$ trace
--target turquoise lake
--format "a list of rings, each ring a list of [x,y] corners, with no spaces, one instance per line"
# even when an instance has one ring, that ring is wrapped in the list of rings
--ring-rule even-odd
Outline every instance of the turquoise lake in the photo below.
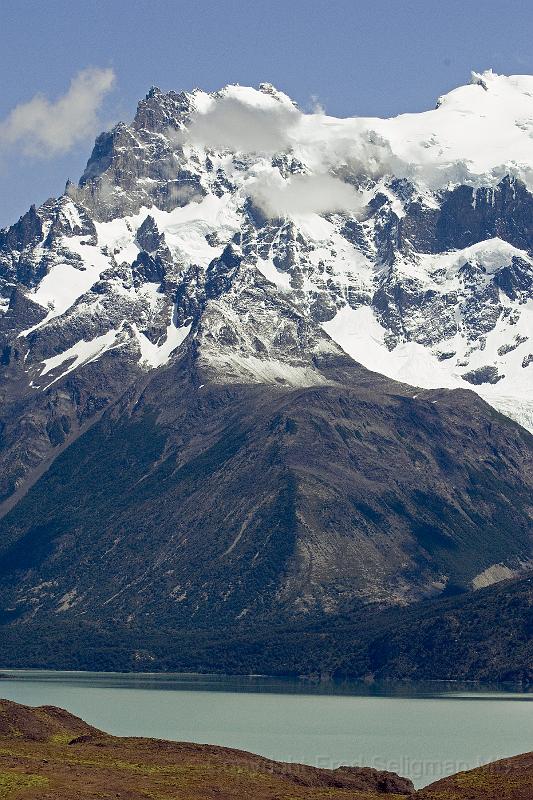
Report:
[[[435,684],[413,687],[315,686],[287,680],[179,675],[154,675],[1,670],[0,697],[31,705],[51,704],[63,707],[103,730],[116,735],[144,736],[222,745],[242,749],[279,760],[305,763],[331,769],[343,764],[389,769],[411,778],[418,788],[449,774],[507,756],[533,750],[533,694],[504,691],[483,691]]]

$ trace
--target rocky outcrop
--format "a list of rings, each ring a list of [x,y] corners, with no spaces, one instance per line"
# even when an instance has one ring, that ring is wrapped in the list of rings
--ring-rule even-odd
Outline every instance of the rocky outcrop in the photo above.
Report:
[[[487,383],[494,384],[501,380],[504,376],[499,374],[497,368],[493,366],[484,366],[463,374],[463,379],[474,385],[479,385]]]

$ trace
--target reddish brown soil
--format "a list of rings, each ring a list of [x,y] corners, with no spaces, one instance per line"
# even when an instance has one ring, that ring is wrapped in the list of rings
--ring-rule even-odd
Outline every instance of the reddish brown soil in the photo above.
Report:
[[[533,800],[533,752],[494,762],[480,768],[466,772],[462,772],[433,784],[416,794],[417,800]]]

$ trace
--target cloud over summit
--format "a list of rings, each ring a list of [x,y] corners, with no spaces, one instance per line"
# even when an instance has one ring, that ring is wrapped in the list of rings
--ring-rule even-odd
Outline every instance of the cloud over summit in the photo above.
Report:
[[[298,122],[300,114],[295,108],[274,101],[263,105],[253,105],[233,96],[223,96],[216,100],[208,110],[195,116],[189,130],[189,137],[194,142],[211,148],[252,153],[275,153],[286,149],[291,143],[291,128]]]
[[[269,214],[339,211],[353,211],[362,195],[351,187],[386,178],[405,178],[424,190],[436,191],[462,183],[475,187],[496,185],[504,174],[511,174],[533,187],[533,172],[531,166],[531,97],[533,93],[533,76],[500,76],[489,70],[481,75],[475,74],[471,83],[453,90],[440,98],[437,107],[421,113],[407,113],[389,119],[357,117],[337,118],[326,115],[321,107],[316,107],[314,113],[301,113],[287,96],[272,88],[256,90],[248,87],[231,86],[214,95],[194,116],[188,132],[191,143],[203,144],[216,150],[239,152],[246,156],[250,165],[257,155],[266,157],[250,184],[254,199]],[[287,153],[303,166],[300,175],[289,174],[284,180],[267,162],[272,153]]]
[[[277,169],[259,168],[252,180],[246,183],[245,190],[257,205],[270,217],[304,213],[323,213],[337,211],[354,211],[362,206],[359,194],[352,186],[329,173],[334,161],[330,143],[324,147],[323,134],[324,114],[321,108],[313,114],[304,114],[296,108],[290,99],[272,87],[267,93],[245,87],[231,86],[213,97],[209,105],[193,116],[185,137],[190,143],[222,151],[240,152],[247,156],[270,156],[276,153],[291,152],[297,157],[302,154],[310,170],[283,178]]]

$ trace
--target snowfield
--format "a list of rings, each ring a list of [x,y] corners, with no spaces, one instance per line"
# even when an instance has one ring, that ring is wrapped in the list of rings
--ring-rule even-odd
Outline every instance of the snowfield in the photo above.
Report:
[[[468,388],[533,431],[533,225],[533,117],[533,76],[499,76],[490,71],[472,74],[471,82],[442,96],[433,110],[391,118],[333,118],[322,112],[303,114],[288,96],[266,83],[258,88],[228,86],[218,92],[168,93],[151,89],[130,126],[118,124],[101,165],[93,160],[78,187],[69,186],[66,196],[37,210],[42,235],[20,252],[5,245],[0,253],[6,274],[0,313],[9,314],[9,296],[17,280],[27,300],[43,311],[39,320],[16,329],[32,388],[46,390],[70,373],[116,349],[145,369],[162,368],[198,330],[216,301],[221,315],[204,355],[222,379],[312,385],[324,380],[317,370],[294,356],[287,325],[283,314],[263,314],[265,305],[287,304],[363,366],[418,388]],[[37,283],[16,272],[25,259],[35,267],[47,264]],[[238,304],[245,293],[251,307],[244,313]],[[453,190],[467,187],[467,205]],[[441,225],[443,208],[456,208]],[[270,286],[268,300],[260,293]],[[480,228],[475,236],[467,226]]]

